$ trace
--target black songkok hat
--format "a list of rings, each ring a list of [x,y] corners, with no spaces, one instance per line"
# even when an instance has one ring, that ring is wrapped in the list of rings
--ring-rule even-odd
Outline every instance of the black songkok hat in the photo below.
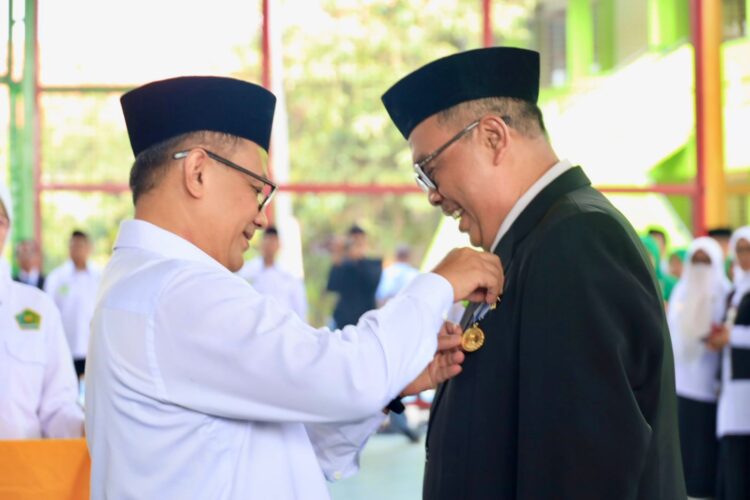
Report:
[[[382,100],[391,118],[403,136],[407,138],[418,124],[434,114],[466,101],[491,97],[511,97],[537,103],[539,91],[539,52],[509,47],[495,47],[472,50],[445,57],[429,63],[408,75],[396,83],[382,96]]]
[[[272,93],[260,86],[232,78],[195,76],[174,78],[150,83],[130,91],[120,98],[132,148],[135,155],[156,144],[185,133],[200,131],[213,131],[229,134],[252,141],[268,151],[276,99]]]

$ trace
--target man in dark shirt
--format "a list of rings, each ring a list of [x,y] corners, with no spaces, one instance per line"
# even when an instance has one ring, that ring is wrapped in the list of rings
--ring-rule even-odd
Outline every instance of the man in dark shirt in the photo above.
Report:
[[[333,317],[338,329],[348,325],[356,324],[362,314],[376,307],[375,300],[375,293],[380,280],[382,269],[382,260],[366,258],[367,244],[367,236],[364,230],[355,225],[350,228],[346,245],[345,256],[339,263],[335,260],[328,279],[327,290],[339,293],[339,299],[333,313]]]
[[[499,47],[454,54],[426,65],[399,81],[383,97],[384,105],[412,150],[413,168],[433,205],[459,220],[459,229],[470,236],[471,243],[499,256],[506,274],[502,301],[494,308],[470,304],[461,323],[467,352],[461,375],[439,386],[433,402],[427,439],[424,497],[430,500],[684,500],[686,496],[677,430],[674,364],[660,293],[647,255],[631,225],[589,181],[582,169],[557,156],[549,142],[537,102],[539,87],[539,54],[529,50]]]
[[[16,247],[16,256],[19,268],[18,272],[13,275],[13,280],[30,285],[42,290],[45,282],[45,277],[41,270],[41,262],[42,264],[41,253],[38,244],[33,240],[22,240]]]

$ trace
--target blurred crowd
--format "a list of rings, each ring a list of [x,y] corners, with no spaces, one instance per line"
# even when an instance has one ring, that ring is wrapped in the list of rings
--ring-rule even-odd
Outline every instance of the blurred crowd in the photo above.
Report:
[[[696,238],[687,247],[668,251],[668,236],[660,229],[652,229],[642,239],[645,248],[651,256],[656,276],[662,289],[675,362],[679,425],[683,464],[688,492],[692,497],[726,497],[727,493],[716,488],[734,489],[738,479],[747,474],[746,463],[750,443],[750,225],[733,231],[729,228],[717,228],[709,231],[707,236]]]
[[[737,229],[717,228],[691,242],[686,248],[671,248],[666,232],[653,227],[641,239],[654,265],[654,274],[660,285],[674,354],[683,463],[689,491],[695,496],[715,496],[717,475],[743,465],[736,457],[750,450],[750,226]],[[0,374],[7,379],[26,382],[9,384],[0,396],[0,439],[83,436],[84,377],[91,322],[100,283],[100,270],[90,263],[92,243],[85,231],[75,230],[69,237],[69,260],[46,274],[39,246],[34,240],[19,241],[14,250],[15,263],[8,278],[27,286],[5,285],[2,306],[9,310],[18,331],[43,330],[42,340],[36,346],[27,336],[10,343],[8,362],[0,363]],[[326,288],[338,298],[327,326],[340,329],[355,324],[366,311],[385,305],[418,274],[408,245],[400,245],[389,259],[370,254],[366,230],[355,224],[344,234],[334,237],[330,246],[331,267]],[[309,312],[303,280],[286,270],[277,258],[282,244],[277,228],[268,226],[261,237],[258,256],[246,262],[237,274],[252,284],[260,293],[270,295],[305,319]],[[419,427],[402,415],[393,413],[386,431],[403,433],[412,443],[420,440]],[[11,220],[0,202],[0,227],[7,231]],[[41,382],[41,392],[28,389],[35,376]]]

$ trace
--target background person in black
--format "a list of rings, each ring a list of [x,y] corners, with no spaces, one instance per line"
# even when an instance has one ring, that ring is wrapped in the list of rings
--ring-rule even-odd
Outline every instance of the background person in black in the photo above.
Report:
[[[648,258],[629,222],[589,182],[582,170],[558,159],[549,143],[538,106],[539,58],[537,52],[510,48],[488,48],[461,53],[432,62],[397,82],[382,98],[387,110],[411,148],[419,183],[428,190],[429,201],[457,219],[474,244],[499,255],[506,274],[503,299],[495,310],[469,305],[461,326],[476,324],[485,334],[484,346],[466,355],[462,375],[440,386],[434,399],[428,437],[423,496],[427,499],[621,500],[682,500],[686,498],[678,438],[673,358],[660,293]]]
[[[33,286],[41,290],[44,289],[45,276],[42,272],[42,259],[40,250],[38,244],[33,240],[22,240],[16,247],[16,257],[18,264],[18,272],[13,275],[13,280]]]
[[[339,293],[339,298],[333,313],[333,317],[337,328],[343,328],[344,326],[356,324],[362,314],[375,308],[375,292],[379,283],[382,270],[382,259],[366,258],[367,246],[367,236],[364,230],[358,226],[354,225],[349,229],[344,251],[345,255],[341,257],[334,256],[334,262],[329,275],[327,290]]]

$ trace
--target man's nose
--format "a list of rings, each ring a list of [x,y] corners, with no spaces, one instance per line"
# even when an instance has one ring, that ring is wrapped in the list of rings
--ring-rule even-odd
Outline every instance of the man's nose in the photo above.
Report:
[[[440,206],[442,203],[444,199],[442,195],[435,189],[430,189],[428,193],[428,200],[431,205],[436,206]]]
[[[254,220],[255,224],[260,228],[265,229],[268,225],[268,218],[265,212],[266,211],[259,211]]]

